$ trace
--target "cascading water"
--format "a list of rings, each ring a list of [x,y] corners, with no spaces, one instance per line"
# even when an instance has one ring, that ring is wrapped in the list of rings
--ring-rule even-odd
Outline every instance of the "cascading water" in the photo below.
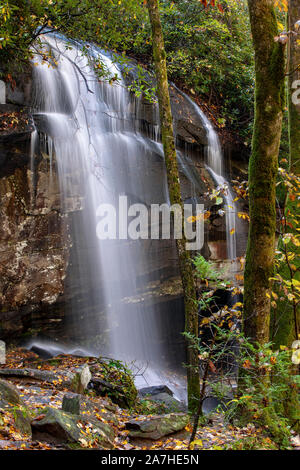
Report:
[[[227,253],[227,258],[230,260],[235,260],[236,256],[236,208],[232,194],[227,180],[224,175],[224,168],[222,152],[218,136],[209,120],[199,107],[185,94],[175,87],[180,94],[186,98],[194,109],[201,120],[206,130],[208,142],[207,151],[207,165],[208,169],[216,183],[218,188],[222,190],[222,194],[225,201],[226,233]]]
[[[160,204],[169,201],[162,147],[158,140],[158,126],[153,126],[153,135],[146,139],[139,127],[139,99],[134,103],[122,80],[121,72],[111,59],[94,46],[89,45],[89,55],[84,54],[79,44],[68,42],[58,35],[48,35],[43,39],[43,52],[51,58],[44,62],[40,53],[34,57],[35,112],[34,117],[37,130],[33,132],[31,154],[34,160],[35,149],[38,145],[49,155],[50,175],[52,175],[52,166],[56,163],[60,186],[62,212],[72,214],[72,236],[74,245],[82,248],[77,250],[73,278],[78,294],[72,296],[72,316],[77,317],[76,328],[80,330],[83,337],[93,336],[93,344],[88,347],[90,352],[110,354],[115,358],[143,361],[148,365],[149,383],[154,384],[162,381],[158,371],[164,371],[166,364],[166,351],[160,308],[152,302],[150,289],[147,299],[143,294],[151,284],[150,265],[161,259],[161,240],[128,240],[119,235],[119,240],[100,240],[97,236],[97,226],[100,217],[99,204],[110,204],[118,209],[119,195],[128,196],[128,204],[141,203],[149,207],[154,203]],[[196,110],[207,131],[208,139],[208,166],[218,186],[228,186],[224,196],[227,205],[226,218],[228,253],[230,259],[235,258],[235,236],[228,235],[235,226],[234,204],[228,185],[223,175],[222,156],[217,136],[208,120],[199,108],[185,95]],[[92,56],[101,58],[113,77],[118,77],[118,83],[110,84],[106,81],[100,82],[90,60]],[[178,152],[179,166],[193,186],[197,187],[197,177],[183,153]],[[170,252],[176,257],[173,244]],[[120,209],[120,218],[125,211]]]
[[[226,233],[227,251],[227,258],[230,260],[235,260],[236,256],[236,212],[234,200],[228,183],[223,175],[223,167],[222,154],[218,137],[209,121],[208,120],[206,126],[208,133],[208,164],[210,172],[217,184],[222,190],[222,194],[225,200]]]
[[[162,379],[151,372],[165,368],[165,353],[162,329],[158,317],[158,307],[151,304],[151,299],[141,298],[141,294],[151,282],[149,266],[153,257],[159,259],[160,240],[128,240],[119,235],[119,240],[98,240],[96,233],[100,218],[99,205],[110,204],[118,209],[120,195],[128,197],[128,204],[142,203],[149,207],[153,203],[168,202],[168,195],[161,144],[145,137],[139,132],[137,120],[132,114],[132,99],[123,83],[120,72],[110,59],[94,46],[89,46],[89,54],[100,57],[112,75],[119,77],[118,84],[111,85],[107,81],[99,82],[88,56],[82,53],[80,46],[73,43],[71,47],[62,37],[49,35],[44,39],[43,52],[53,57],[45,63],[38,53],[34,59],[38,66],[34,68],[35,100],[35,112],[34,117],[40,140],[49,156],[50,166],[55,159],[58,173],[63,211],[76,214],[72,227],[72,236],[75,244],[85,245],[76,255],[75,276],[78,288],[83,294],[84,300],[76,298],[72,305],[72,314],[78,318],[77,325],[84,337],[92,336],[94,341],[88,350],[94,353],[101,352],[126,361],[141,361],[152,366],[145,372],[151,375],[150,383],[161,383]],[[33,145],[37,146],[37,132],[33,136]],[[101,336],[98,346],[95,339]],[[120,218],[124,214],[120,208]],[[94,314],[89,317],[91,308]]]

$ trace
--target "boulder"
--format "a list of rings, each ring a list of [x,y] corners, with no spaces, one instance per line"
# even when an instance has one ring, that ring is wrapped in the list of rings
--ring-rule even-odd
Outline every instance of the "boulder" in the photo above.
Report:
[[[175,412],[184,412],[188,411],[186,405],[182,402],[171,396],[167,393],[160,393],[149,397],[150,400],[157,403],[165,405],[165,411],[170,412],[168,413]]]
[[[153,396],[158,394],[165,393],[171,396],[173,396],[173,393],[171,389],[165,385],[157,385],[159,386],[155,386],[145,387],[138,390],[138,395],[141,397],[149,396]]]
[[[21,399],[18,392],[17,388],[12,384],[6,381],[0,379],[0,403],[5,401],[6,402],[12,405],[17,405],[21,404]]]
[[[118,420],[115,414],[117,407],[110,402],[109,399],[100,399],[102,400],[89,398],[85,395],[69,392],[64,395],[62,405],[62,410],[76,415],[82,414],[88,416],[99,419],[113,425],[118,425]]]
[[[203,146],[207,145],[207,131],[204,126],[203,122],[196,108],[192,103],[178,88],[171,84],[170,89],[170,97],[176,135],[183,143],[187,143],[199,146]]]
[[[36,354],[41,358],[46,360],[49,359],[50,359],[58,355],[63,353],[63,351],[56,349],[58,350],[53,349],[53,347],[46,347],[35,345],[33,345],[30,349],[30,351],[34,352]]]
[[[54,441],[69,444],[76,444],[80,445],[84,440],[85,444],[92,440],[100,448],[109,449],[113,447],[114,431],[111,426],[98,420],[80,415],[76,415],[50,407],[45,409],[43,414],[32,421],[33,438],[48,440],[52,438]]]
[[[7,382],[3,380],[0,380],[0,412],[8,412],[13,417],[14,421],[14,425],[17,430],[22,434],[27,436],[31,436],[30,414],[28,410],[23,402],[20,397],[17,389],[14,385]]]
[[[72,379],[70,388],[73,392],[83,394],[88,385],[91,380],[92,376],[88,365],[86,364],[78,370],[74,375]]]
[[[165,405],[165,411],[170,412],[168,413],[175,412],[186,412],[186,405],[182,402],[173,397],[173,392],[168,386],[164,385],[159,385],[157,386],[145,387],[139,390],[138,393],[139,397],[143,399],[147,399],[154,402]]]
[[[138,392],[137,391],[132,374],[124,367],[116,367],[115,365],[98,360],[98,364],[93,366],[91,369],[93,374],[89,387],[99,396],[103,397],[108,396],[111,400],[122,408],[130,408],[134,406],[136,401]]]
[[[149,416],[142,416],[136,419],[132,419],[126,423],[126,428],[129,432],[129,436],[136,438],[136,437],[156,440],[173,433],[181,430],[185,428],[189,421],[189,415],[182,413],[171,413],[165,415],[147,417]]]
[[[21,405],[18,409],[12,408],[11,412],[14,418],[14,424],[17,430],[23,435],[30,437],[32,436],[31,421],[31,416],[29,410],[24,406],[26,405]]]
[[[207,137],[207,133],[200,116],[195,107],[191,103],[185,95],[180,92],[175,86],[171,85],[169,88],[171,105],[174,122],[174,127],[177,138],[177,144],[183,147],[186,143],[194,145],[197,148],[202,148],[206,146],[208,142]],[[155,112],[153,104],[148,102],[145,97],[142,103],[141,120],[151,126],[159,125],[159,114]]]
[[[76,394],[65,394],[63,398],[62,405],[62,410],[66,412],[68,412],[72,414],[79,415],[80,413],[80,395]]]

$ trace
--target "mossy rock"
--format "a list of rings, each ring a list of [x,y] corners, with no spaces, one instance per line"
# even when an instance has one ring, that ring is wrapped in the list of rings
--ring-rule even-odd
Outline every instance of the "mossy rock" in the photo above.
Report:
[[[2,400],[9,403],[10,404],[17,405],[21,404],[21,399],[18,392],[17,388],[12,384],[4,380],[0,379],[0,400]]]
[[[76,415],[57,409],[48,407],[44,411],[44,415],[42,419],[32,421],[33,434],[46,436],[62,443],[71,444],[76,444],[80,445],[81,439],[84,439],[87,443],[92,436],[93,442],[96,442],[98,448],[110,449],[113,445],[114,433],[112,426],[92,418],[88,418],[82,415]],[[90,432],[85,434],[85,426],[88,426]]]
[[[4,380],[0,380],[0,410],[4,413],[8,413],[14,420],[14,425],[17,430],[22,434],[27,436],[31,436],[31,426],[30,422],[31,418],[29,411],[21,399],[18,392],[17,388],[12,384]]]
[[[150,416],[148,417],[142,416],[137,419],[132,419],[126,423],[126,429],[129,430],[129,436],[135,438],[143,438],[156,440],[162,438],[162,437],[182,430],[189,422],[189,415],[182,413],[170,413],[170,414],[155,416]]]
[[[109,396],[113,402],[124,408],[130,408],[134,407],[136,402],[138,393],[134,383],[133,375],[130,370],[119,361],[102,362],[100,359],[96,368],[93,368],[93,378],[92,380],[96,393],[101,396]],[[97,385],[97,376],[102,380]]]

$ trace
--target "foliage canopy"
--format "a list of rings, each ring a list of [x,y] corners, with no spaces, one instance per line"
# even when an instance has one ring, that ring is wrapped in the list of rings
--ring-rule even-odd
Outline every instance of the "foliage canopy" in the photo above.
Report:
[[[213,108],[217,108],[219,118],[218,125],[239,129],[242,135],[249,136],[252,118],[253,90],[253,58],[247,10],[245,1],[224,0],[220,2],[201,2],[197,0],[160,0],[161,17],[164,33],[169,78],[193,95],[198,95]],[[41,35],[51,31],[58,31],[73,39],[95,42],[101,46],[136,58],[147,67],[152,59],[150,26],[145,3],[137,0],[80,0],[1,0],[0,5],[1,19],[0,28],[0,61],[3,75],[12,75],[18,70],[24,69],[24,61],[29,61],[31,44]],[[211,8],[216,4],[220,8]]]

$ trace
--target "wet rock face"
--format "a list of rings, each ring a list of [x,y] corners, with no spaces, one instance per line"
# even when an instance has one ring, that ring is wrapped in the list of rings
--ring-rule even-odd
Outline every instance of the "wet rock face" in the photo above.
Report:
[[[86,264],[81,258],[81,253],[84,258],[94,255],[87,254],[85,245],[70,227],[81,221],[81,198],[68,200],[64,213],[62,213],[58,180],[54,164],[50,173],[49,157],[43,153],[35,158],[34,169],[30,165],[30,142],[31,134],[34,129],[32,116],[29,108],[31,97],[31,79],[22,77],[13,91],[7,84],[7,105],[0,105],[0,215],[1,219],[0,236],[0,337],[4,339],[19,337],[30,329],[32,334],[41,332],[58,335],[64,319],[71,325],[73,320],[69,318],[69,305],[76,303],[81,304],[92,293],[99,290],[99,280],[93,280],[91,273],[84,271]],[[205,134],[200,121],[193,113],[190,106],[173,87],[171,93],[172,104],[179,141],[202,145],[206,143]],[[165,241],[154,246],[154,255],[146,273],[140,272],[141,278],[145,275],[155,278],[177,273],[176,263],[172,261],[175,257],[175,244],[171,241]],[[138,114],[147,133],[158,123],[158,115],[153,105],[144,100]],[[159,156],[153,155],[150,172],[159,185],[163,162]],[[80,194],[79,176],[73,173],[69,177],[76,194]],[[86,279],[86,286],[83,291],[78,279],[78,265]],[[99,303],[90,306],[91,316],[98,315]],[[42,123],[34,117],[39,130],[43,132]],[[184,193],[188,198],[190,194],[190,183]],[[85,316],[89,315],[89,311],[85,311]],[[90,252],[94,249],[91,243]],[[162,190],[158,186],[157,193]],[[97,281],[97,287],[92,286]],[[74,331],[78,333],[76,325]]]
[[[193,145],[195,148],[200,149],[207,145],[207,139],[206,132],[199,117],[192,106],[184,96],[180,94],[176,88],[170,85],[170,97],[173,117],[174,119],[174,126],[177,138],[177,144],[182,148],[186,143]],[[142,100],[142,109],[140,110],[141,118],[147,126],[159,125],[159,116],[157,112],[155,112],[154,106],[145,99]]]
[[[61,213],[58,182],[54,171],[49,184],[49,163],[46,155],[42,156],[36,164],[35,177],[30,169],[29,155],[30,151],[30,138],[31,128],[29,123],[27,130],[23,128],[21,132],[8,133],[0,132],[0,215],[1,219],[0,232],[0,303],[2,312],[0,316],[0,336],[4,338],[23,330],[23,322],[19,312],[27,308],[32,311],[44,304],[53,304],[64,291],[64,280],[66,273],[70,240],[68,234],[68,217]]]
[[[31,169],[30,154],[30,139],[34,121],[27,107],[29,96],[28,89],[25,85],[7,94],[10,104],[0,106],[0,281],[0,337],[5,339],[22,334],[33,327],[43,331],[50,330],[57,335],[63,316],[69,317],[67,305],[75,304],[80,305],[86,319],[98,315],[103,296],[99,287],[99,279],[89,272],[89,260],[94,256],[93,244],[86,250],[85,241],[70,228],[82,223],[82,196],[80,192],[80,176],[74,172],[68,176],[77,198],[69,197],[64,213],[61,208],[59,185],[54,164],[50,173],[49,157],[43,153],[35,158],[35,166]],[[210,202],[201,198],[213,184],[202,162],[203,149],[207,142],[206,133],[199,118],[192,105],[171,85],[170,92],[176,131],[180,148],[186,143],[193,148],[193,163],[199,178],[197,197],[209,208]],[[141,284],[144,276],[152,280],[162,281],[178,274],[174,241],[165,240],[156,242],[144,241],[153,252],[146,272],[140,272]],[[144,99],[138,110],[133,107],[131,112],[137,112],[145,132],[153,132],[153,126],[158,125],[159,118],[154,106]],[[153,180],[153,193],[160,194],[163,163],[161,156],[153,154],[147,177]],[[181,292],[155,288],[159,303],[178,298]],[[185,201],[189,202],[194,191],[193,186],[181,171],[182,194]],[[224,226],[217,218],[212,229],[219,233],[218,240],[223,236]],[[82,288],[78,274],[80,268],[87,287]],[[205,243],[203,254],[210,256],[209,246]],[[74,322],[74,337],[81,334]],[[42,122],[35,117],[37,125],[43,133]],[[86,308],[85,299],[90,298],[93,303]],[[205,224],[205,238],[210,227]],[[67,318],[69,325],[73,325],[71,318]]]
[[[174,126],[177,137],[177,145],[184,147],[186,143],[190,144],[199,149],[207,145],[207,138],[205,129],[203,127],[201,120],[187,99],[172,85],[170,85],[169,89],[172,112],[174,120]],[[159,115],[157,107],[150,103],[148,99],[144,97],[138,110],[136,110],[139,117],[143,122],[146,129],[150,126],[159,125]],[[131,85],[134,81],[138,79],[138,63],[134,60],[130,58],[130,67],[123,70],[124,76],[124,80],[127,85]],[[154,78],[144,68],[143,72],[144,78],[148,83],[150,88],[154,86]]]
[[[179,142],[184,144],[187,143],[197,147],[207,145],[207,137],[206,132],[198,115],[187,99],[182,95],[172,85],[170,88],[170,97],[172,110],[177,138]]]

